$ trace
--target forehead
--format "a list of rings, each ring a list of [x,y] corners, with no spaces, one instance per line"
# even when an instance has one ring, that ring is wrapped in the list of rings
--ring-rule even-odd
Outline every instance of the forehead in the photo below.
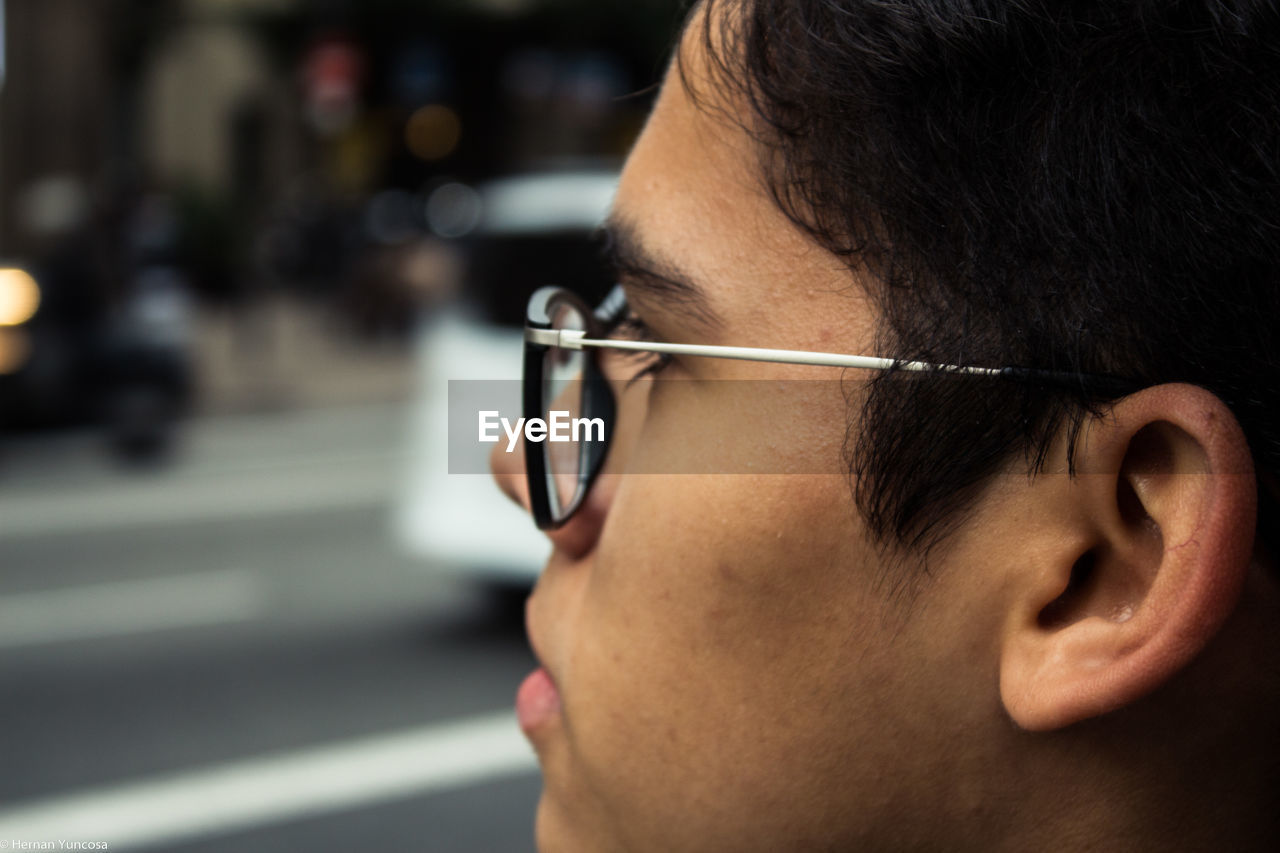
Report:
[[[865,322],[841,323],[845,316],[866,320],[866,302],[847,265],[808,238],[774,203],[764,179],[758,144],[743,127],[744,109],[723,96],[707,73],[700,38],[692,26],[682,41],[680,59],[668,71],[654,109],[625,166],[614,205],[613,218],[627,222],[648,255],[670,261],[705,290],[712,308],[726,320],[726,329],[767,326],[775,329],[770,339],[735,342],[777,346],[801,332],[805,316],[825,311],[825,338],[867,339]]]

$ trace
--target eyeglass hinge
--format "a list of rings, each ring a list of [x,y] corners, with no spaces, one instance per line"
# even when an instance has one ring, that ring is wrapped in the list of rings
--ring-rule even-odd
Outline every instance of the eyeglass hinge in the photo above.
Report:
[[[575,350],[582,350],[582,345],[581,341],[585,338],[586,332],[582,330],[559,330],[559,346],[564,349]]]

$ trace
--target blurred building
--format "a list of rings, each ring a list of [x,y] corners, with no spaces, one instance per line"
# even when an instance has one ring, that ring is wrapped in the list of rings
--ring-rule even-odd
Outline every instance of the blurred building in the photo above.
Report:
[[[150,303],[179,304],[178,293],[226,326],[224,351],[246,355],[229,369],[252,373],[279,348],[265,304],[317,305],[332,322],[359,337],[402,340],[419,308],[451,290],[450,234],[433,229],[426,202],[439,187],[476,186],[494,177],[552,170],[616,168],[641,126],[664,63],[681,0],[645,0],[621,5],[572,0],[0,0],[0,268],[23,267],[37,277],[43,301],[28,328],[0,332],[0,379],[25,370],[25,385],[63,400],[84,398],[103,347],[121,335],[122,314],[151,314]],[[198,367],[210,362],[198,333],[178,347]],[[165,295],[141,294],[163,278]]]
[[[110,158],[113,104],[110,23],[116,3],[70,0],[9,0],[4,5],[4,77],[0,100],[0,256],[20,256],[37,249],[38,232],[44,224],[38,200],[23,197],[43,178],[60,177],[86,184],[99,179]]]
[[[285,277],[316,278],[300,255],[308,242],[320,246],[329,269],[341,268],[347,215],[382,189],[420,192],[434,181],[469,180],[558,163],[620,158],[642,121],[648,98],[623,97],[657,80],[678,2],[665,0],[604,7],[586,0],[365,0],[5,0],[3,7],[5,72],[0,97],[0,258],[21,260],[46,250],[51,235],[88,216],[107,232],[121,227],[137,197],[159,191],[177,200],[183,256],[201,293],[215,298],[242,292],[255,264],[274,260]]]

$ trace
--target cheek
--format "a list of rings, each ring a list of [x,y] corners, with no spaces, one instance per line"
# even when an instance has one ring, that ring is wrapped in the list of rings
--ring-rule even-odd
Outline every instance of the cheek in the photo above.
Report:
[[[552,572],[545,589],[562,623],[561,687],[565,706],[565,736],[545,768],[544,823],[563,831],[629,838],[634,849],[678,849],[675,838],[694,849],[792,849],[801,837],[820,847],[840,847],[839,840],[820,834],[851,823],[844,811],[868,769],[887,765],[895,742],[884,736],[902,703],[897,678],[908,643],[883,643],[884,603],[876,589],[878,557],[856,516],[841,455],[845,402],[836,384],[663,381],[644,394],[645,416],[629,422],[626,449],[611,465],[632,472],[612,478],[603,530],[589,562]],[[742,474],[759,458],[784,459],[791,474]]]
[[[876,665],[866,654],[867,609],[871,604],[861,579],[865,554],[846,510],[848,494],[842,478],[732,475],[702,477],[643,475],[623,478],[609,517],[627,521],[606,528],[589,577],[584,578],[564,687],[570,737],[583,781],[618,813],[640,824],[637,834],[678,830],[677,838],[722,835],[730,825],[758,834],[767,831],[744,816],[776,821],[801,818],[796,802],[827,808],[822,791],[848,771],[858,738],[855,704],[867,669]],[[813,540],[808,527],[849,533]]]

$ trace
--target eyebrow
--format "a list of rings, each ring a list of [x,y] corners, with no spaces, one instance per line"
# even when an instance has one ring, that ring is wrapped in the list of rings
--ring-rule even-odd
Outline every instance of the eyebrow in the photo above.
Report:
[[[601,228],[604,239],[604,259],[624,278],[628,291],[653,299],[659,309],[671,310],[673,304],[681,309],[681,313],[705,330],[719,329],[724,323],[712,306],[705,290],[671,260],[654,255],[647,251],[633,223],[613,213]]]

